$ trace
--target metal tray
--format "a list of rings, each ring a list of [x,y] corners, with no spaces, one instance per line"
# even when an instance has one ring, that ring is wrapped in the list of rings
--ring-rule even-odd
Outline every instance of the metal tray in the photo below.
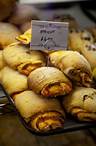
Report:
[[[5,90],[3,87],[3,86],[0,85],[0,86],[3,91],[5,95],[8,99],[9,103],[14,107],[14,110],[18,116],[20,120],[26,129],[32,133],[32,134],[40,136],[45,136],[54,135],[67,132],[70,132],[74,131],[79,130],[90,128],[96,127],[96,122],[90,122],[92,123],[88,122],[80,122],[72,118],[73,117],[68,116],[65,121],[65,124],[64,128],[60,129],[57,129],[53,131],[50,131],[45,133],[37,132],[28,125],[20,114],[18,110],[17,110],[13,100]]]

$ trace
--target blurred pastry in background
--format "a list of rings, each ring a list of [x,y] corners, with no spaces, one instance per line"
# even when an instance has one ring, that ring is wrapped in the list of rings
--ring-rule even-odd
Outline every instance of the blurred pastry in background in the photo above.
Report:
[[[96,121],[96,89],[90,88],[78,87],[80,88],[77,88],[69,95],[63,98],[63,105],[66,111],[72,115],[76,118],[81,121]]]
[[[5,66],[0,72],[0,82],[1,84],[9,95],[13,95],[17,93],[21,93],[19,92],[24,91],[28,89],[27,82],[27,77],[26,76],[19,73],[19,72],[12,69],[7,66]]]
[[[96,42],[96,25],[94,27],[90,27],[86,29],[90,32],[91,32]]]
[[[3,57],[3,52],[4,51],[0,50],[0,70],[3,69],[6,65],[6,64]]]
[[[16,107],[20,113],[22,117],[26,120],[26,119],[30,119],[26,122],[29,122],[29,124],[35,131],[42,132],[47,132],[52,130],[59,129],[64,127],[65,115],[63,109],[62,109],[60,104],[58,100],[56,99],[51,99],[43,98],[42,96],[38,95],[32,91],[30,90],[28,90],[14,96],[14,102],[16,106]]]
[[[94,39],[91,33],[86,30],[80,31],[82,30],[78,30],[74,29],[70,31],[69,34],[68,43],[68,47],[72,50],[76,51],[81,52],[81,51],[83,48],[83,44],[89,42],[94,43]]]
[[[21,34],[19,30],[17,29],[18,28],[13,25],[8,23],[2,22],[0,22],[0,49],[3,49],[10,44],[16,42],[16,37],[20,35]]]
[[[38,20],[39,19],[37,14],[38,14],[37,8],[36,10],[32,5],[24,4],[17,3],[17,4],[12,15],[11,16],[8,21],[13,24],[18,25],[16,26],[21,26],[23,24],[32,20]]]
[[[31,28],[31,21],[29,21],[25,22],[25,23],[21,25],[20,29],[23,33]]]
[[[2,21],[8,18],[12,13],[15,7],[16,1],[17,0],[0,0],[0,21]]]
[[[53,67],[39,67],[41,68],[36,69],[30,73],[30,75],[28,77],[28,83],[29,89],[31,89],[37,93],[38,93],[44,96],[45,97],[55,97],[59,95],[65,95],[69,93],[69,91],[70,93],[72,89],[72,85],[68,78],[58,69]]]
[[[64,72],[64,74],[72,80],[74,84],[81,86],[84,86],[89,87],[90,85],[91,80],[92,76],[92,74],[91,67],[89,63],[84,56],[79,53],[75,51],[64,51],[60,50],[62,51],[57,51],[49,54],[49,58],[52,65],[58,68],[62,71]]]
[[[87,59],[91,66],[92,70],[96,67],[96,44],[94,43],[95,44],[88,42],[86,44],[85,42],[82,46],[81,52],[83,56]]]
[[[79,25],[74,17],[68,14],[62,14],[58,15],[60,14],[55,14],[52,19],[53,21],[62,22],[68,22],[69,24],[69,28],[72,29],[73,28],[77,29],[79,26]]]
[[[3,50],[3,54],[5,62],[11,67],[16,70],[17,70],[21,73],[27,75],[29,75],[30,72],[35,69],[39,67],[47,65],[46,64],[46,59],[43,53],[39,51],[30,51],[29,47],[23,46],[25,45],[21,45],[18,43],[14,43],[8,46]]]

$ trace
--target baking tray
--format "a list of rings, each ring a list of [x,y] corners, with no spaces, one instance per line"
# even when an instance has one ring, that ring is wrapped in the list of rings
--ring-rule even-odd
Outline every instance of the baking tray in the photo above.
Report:
[[[60,129],[57,129],[53,131],[45,132],[47,133],[37,132],[33,129],[25,122],[23,118],[20,114],[18,110],[17,111],[15,104],[14,106],[14,102],[13,100],[5,90],[1,84],[0,86],[5,95],[8,99],[9,103],[14,107],[14,110],[18,116],[21,122],[27,130],[31,132],[32,134],[40,136],[45,136],[56,135],[62,133],[70,132],[74,131],[79,130],[90,128],[96,127],[96,122],[90,122],[92,123],[86,122],[80,122],[69,116],[66,117],[65,124],[64,128]]]

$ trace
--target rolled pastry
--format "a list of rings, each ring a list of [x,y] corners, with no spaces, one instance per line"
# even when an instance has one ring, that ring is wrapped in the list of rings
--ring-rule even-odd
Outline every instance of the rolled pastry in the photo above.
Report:
[[[70,95],[66,96],[63,100],[63,104],[67,112],[71,114],[75,117],[81,121],[96,121],[96,89],[91,88],[79,87],[80,88],[76,88]]]
[[[76,84],[80,86],[90,86],[90,85],[92,74],[90,65],[86,59],[79,53],[75,51],[58,51],[51,53],[49,56],[51,64],[60,69],[61,69],[61,72],[62,70],[65,74],[66,75]]]
[[[4,51],[0,50],[0,71],[6,64],[3,57],[3,52]]]
[[[85,42],[87,43],[83,43],[83,45],[81,46],[83,46],[81,50],[81,52],[86,59],[87,59],[91,66],[92,70],[96,67],[96,43],[95,43]]]
[[[96,42],[96,24],[95,26],[87,28],[89,32],[91,32]]]
[[[28,77],[28,83],[29,89],[31,89],[37,93],[38,93],[46,97],[52,97],[60,95],[65,95],[69,93],[72,89],[72,85],[68,78],[59,70],[57,68],[51,67],[41,67],[37,69],[33,71],[32,71]]]
[[[37,131],[41,132],[45,132],[59,128],[62,128],[64,126],[64,122],[65,116],[64,112],[61,107],[59,101],[56,99],[48,99],[41,97],[43,96],[38,95],[32,91],[30,90],[28,90],[14,96],[14,102],[17,108],[21,115],[24,119],[29,119],[31,127]]]
[[[23,44],[27,44],[25,45],[30,44],[32,35],[31,36],[31,31],[33,30],[29,29],[28,30],[24,32],[25,33],[21,35],[16,37],[16,39],[22,43]]]
[[[28,89],[27,82],[27,77],[24,75],[23,75],[16,71],[6,66],[6,67],[3,68],[0,72],[0,82],[5,89],[8,93],[10,95],[17,93],[18,93],[27,89]]]
[[[20,31],[13,25],[8,23],[2,22],[0,22],[0,49],[3,49],[7,46],[12,43],[17,42],[17,40],[15,38],[20,35]]]
[[[83,48],[83,44],[87,42],[89,42],[93,43],[94,41],[94,39],[91,33],[86,30],[82,31],[80,31],[72,30],[71,32],[70,30],[69,37],[69,41],[68,39],[69,45],[68,47],[72,50],[76,51],[81,52],[81,51]]]
[[[4,59],[8,65],[14,69],[18,70],[21,73],[27,75],[33,70],[36,68],[40,67],[41,66],[45,66],[46,63],[44,55],[39,51],[31,51],[27,50],[30,49],[26,47],[17,43],[13,43],[15,44],[12,44],[5,48],[3,52]]]

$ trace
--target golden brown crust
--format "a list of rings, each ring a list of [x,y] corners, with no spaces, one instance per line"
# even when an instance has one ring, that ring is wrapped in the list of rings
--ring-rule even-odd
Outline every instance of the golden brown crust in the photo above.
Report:
[[[9,95],[13,94],[17,92],[20,92],[25,90],[28,89],[27,81],[27,77],[24,75],[23,75],[16,71],[12,69],[7,66],[3,68],[0,73],[0,82],[5,89],[8,93]]]
[[[32,91],[30,89],[19,94],[14,95],[14,102],[17,108],[21,115],[24,119],[28,119],[27,122],[30,122],[31,127],[37,131],[44,132],[45,132],[56,129],[57,128],[62,128],[64,126],[64,122],[65,116],[64,112],[61,107],[59,101],[56,99],[51,99],[43,98],[42,96],[38,95]]]
[[[92,73],[90,65],[88,61],[79,53],[75,51],[57,51],[52,53],[51,54],[50,52],[49,57],[51,64],[58,68],[65,73],[65,75],[69,77],[72,81],[81,86],[81,85],[86,86],[90,86],[90,82],[92,77]]]
[[[96,121],[96,90],[92,88],[86,88],[82,87],[80,88],[81,87],[77,88],[69,95],[67,96],[63,99],[63,104],[66,110],[66,111],[74,116],[78,119],[82,121]]]
[[[43,96],[50,96],[50,94],[53,96],[61,95],[64,94],[62,95],[69,93],[72,89],[72,85],[70,81],[68,79],[61,71],[56,68],[52,67],[42,67],[37,69],[33,71],[32,71],[28,77],[28,84],[29,88],[33,90],[37,93],[43,94]],[[61,84],[65,83],[64,84],[64,85]],[[46,93],[47,92],[49,93]]]
[[[41,66],[45,66],[46,62],[46,60],[42,52],[38,51],[29,51],[29,48],[19,44],[19,43],[15,44],[12,44],[7,47],[6,48],[3,52],[4,59],[8,65],[14,69],[18,70],[21,73],[27,75],[33,70]]]

